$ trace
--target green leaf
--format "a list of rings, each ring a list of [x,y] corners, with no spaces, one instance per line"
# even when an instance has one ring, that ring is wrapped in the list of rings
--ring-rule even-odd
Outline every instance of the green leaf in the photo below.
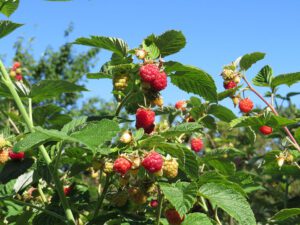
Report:
[[[128,46],[126,42],[119,38],[110,37],[98,36],[90,36],[90,38],[79,38],[73,43],[83,45],[95,47],[105,49],[113,52],[121,56],[126,56],[128,51]]]
[[[0,39],[4,37],[12,32],[16,29],[23,25],[24,24],[20,24],[9,21],[2,21],[4,20],[0,21]]]
[[[165,140],[162,136],[158,135],[154,135],[150,137],[146,137],[146,138],[139,141],[139,146],[145,148],[152,148],[156,146],[160,143],[164,141]]]
[[[189,211],[192,207],[196,201],[198,187],[196,183],[179,182],[175,184],[161,183],[159,183],[160,187],[166,198],[175,208],[177,212],[181,215],[181,217]]]
[[[199,191],[201,195],[209,200],[214,204],[221,208],[231,216],[237,220],[241,225],[255,225],[256,223],[254,215],[249,204],[243,196],[238,192],[232,188],[222,184],[218,183],[207,183],[200,187]]]
[[[183,123],[179,125],[172,127],[166,131],[161,133],[162,136],[167,137],[174,137],[182,134],[185,133],[187,134],[195,132],[199,132],[199,130],[203,127],[199,124],[194,122],[192,123]]]
[[[160,51],[158,47],[157,47],[155,43],[150,43],[152,44],[146,45],[148,44],[144,41],[142,45],[143,45],[143,49],[147,52],[147,57],[148,55],[151,59],[155,59],[159,57],[160,55]]]
[[[105,119],[102,120],[94,123],[92,123],[92,122],[88,124],[79,131],[75,132],[70,135],[71,137],[76,139],[93,149],[102,145],[106,142],[111,140],[112,138],[116,136],[120,129],[117,122],[111,120]]]
[[[273,79],[271,84],[273,88],[277,87],[277,86],[285,84],[286,85],[290,86],[300,81],[300,72],[296,72],[294,73],[282,74],[277,76]]]
[[[221,173],[225,175],[233,175],[235,173],[236,167],[235,169],[235,164],[231,162],[222,160],[214,159],[210,160],[208,160],[208,164],[214,168]]]
[[[265,53],[257,52],[252,52],[254,53],[247,54],[243,56],[242,57],[239,63],[241,69],[246,71],[247,70],[254,64],[258,61],[263,59],[265,57]]]
[[[62,94],[65,93],[70,93],[84,91],[88,91],[82,86],[80,86],[70,82],[62,80],[43,80],[33,85],[31,90],[30,97],[34,100],[32,101],[39,102],[48,99],[58,97]]]
[[[187,216],[181,225],[213,225],[213,224],[210,219],[206,214],[200,213],[191,213],[187,215]]]
[[[186,44],[186,40],[185,37],[181,31],[171,30],[170,30],[158,36],[152,35],[151,35],[145,39],[145,43],[149,43],[153,42],[157,46],[160,51],[161,56],[164,57],[178,52],[183,48],[184,48]]]
[[[213,115],[222,121],[229,122],[236,118],[237,118],[235,114],[229,109],[228,108],[221,105],[213,104],[209,106],[208,113]]]
[[[19,0],[0,0],[0,12],[6,16],[8,17],[13,14],[18,7],[19,5]]]
[[[218,93],[217,97],[219,101],[220,101],[228,97],[229,97],[233,96],[238,89],[240,87],[238,87],[234,88],[228,89],[222,92]]]
[[[39,132],[33,132],[35,133],[30,133],[28,134],[21,140],[14,145],[13,150],[14,152],[25,151],[29,150],[37,146],[46,142],[46,141],[51,138],[47,135]]]
[[[65,133],[69,133],[74,131],[73,130],[77,128],[78,126],[82,125],[86,122],[88,117],[87,116],[84,116],[74,119],[68,123],[64,125],[64,126],[61,131]]]
[[[165,64],[167,73],[175,72],[170,75],[172,83],[181,89],[187,92],[199,95],[208,101],[217,102],[217,96],[216,87],[214,81],[210,75],[204,71],[196,67],[183,65],[177,62],[170,61]]]
[[[104,73],[98,72],[100,73],[88,73],[87,76],[88,79],[108,79],[106,78],[112,79],[112,75],[110,74]]]
[[[263,125],[267,125],[272,127],[273,128],[279,128],[284,126],[291,125],[297,123],[297,121],[295,120],[288,119],[284,117],[272,115],[268,118],[264,118],[263,116],[258,117],[256,116],[251,117],[249,116],[243,116],[235,119],[230,122],[230,126],[233,128],[238,127],[244,127],[248,126],[255,127],[259,127]]]
[[[291,217],[300,215],[300,208],[290,208],[286,209],[283,209],[275,214],[271,219],[277,221],[281,221],[287,219]]]
[[[271,85],[273,78],[273,71],[271,67],[267,65],[263,67],[259,72],[253,79],[252,81],[254,85],[259,86],[263,86],[267,87]]]

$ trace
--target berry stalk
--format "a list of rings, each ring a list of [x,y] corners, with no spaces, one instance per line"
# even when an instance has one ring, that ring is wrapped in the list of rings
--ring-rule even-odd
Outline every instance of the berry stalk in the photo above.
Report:
[[[157,208],[156,217],[156,225],[160,225],[160,221],[162,208],[163,202],[163,194],[161,192],[159,185],[158,186],[158,200],[159,204]]]
[[[74,217],[67,200],[63,192],[63,187],[61,182],[58,176],[57,175],[57,171],[52,171],[50,167],[51,167],[52,161],[44,146],[45,145],[41,145],[38,147],[42,154],[43,158],[44,158],[56,187],[57,191],[62,203],[69,224],[75,224],[75,220]],[[11,80],[10,77],[7,72],[6,69],[1,60],[0,61],[0,70],[2,75],[2,79],[4,83],[8,88],[9,89],[22,116],[30,132],[34,132],[34,126],[21,100],[16,90],[14,85]]]
[[[279,115],[277,111],[259,92],[258,93],[255,89],[250,83],[244,75],[243,78],[244,80],[248,86],[249,89],[256,95],[271,109],[273,113],[277,116]],[[288,136],[291,140],[292,141],[295,148],[300,152],[300,147],[299,145],[290,131],[285,125],[283,128]]]

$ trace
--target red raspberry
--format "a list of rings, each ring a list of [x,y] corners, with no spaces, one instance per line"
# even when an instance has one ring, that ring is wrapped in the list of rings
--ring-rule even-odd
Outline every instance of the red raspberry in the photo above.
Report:
[[[185,100],[180,100],[176,102],[175,107],[176,109],[184,111],[186,108],[186,106],[187,104]]]
[[[114,171],[118,172],[119,173],[123,176],[131,169],[132,163],[130,161],[123,157],[119,157],[119,158],[115,160],[113,167]]]
[[[157,200],[153,200],[150,202],[150,206],[153,208],[156,208],[158,205],[158,201]]]
[[[203,147],[203,143],[202,139],[198,138],[192,138],[190,142],[191,148],[192,150],[196,152],[200,152]]]
[[[145,169],[150,173],[154,173],[160,171],[162,168],[163,164],[163,160],[162,156],[158,153],[154,151],[152,151],[143,159],[142,164]]]
[[[66,186],[68,187],[64,187],[64,195],[66,196],[70,195],[71,192],[73,188],[70,186]]]
[[[20,152],[16,153],[12,151],[9,151],[9,155],[10,159],[15,160],[21,160],[25,158],[25,153],[24,152]]]
[[[238,85],[233,81],[227,81],[229,82],[225,81],[223,84],[224,88],[227,89],[231,89],[236,87]]]
[[[240,100],[239,105],[240,110],[245,113],[246,113],[250,112],[253,108],[254,104],[253,103],[249,98],[245,98],[245,99]]]
[[[167,219],[170,225],[179,225],[184,221],[184,217],[181,218],[178,212],[174,209],[169,209],[165,211],[165,216]]]
[[[139,72],[140,78],[141,76],[142,81],[147,82],[148,82],[148,83],[153,81],[156,77],[156,76],[160,74],[160,72],[158,66],[154,64],[147,64],[145,65],[141,67],[140,66]]]
[[[167,76],[165,72],[160,72],[162,73],[158,73],[153,81],[150,83],[153,90],[158,91],[160,91],[166,88],[167,86]]]
[[[21,74],[17,74],[15,77],[16,80],[19,81],[23,80],[23,76]]]
[[[19,62],[14,62],[12,69],[13,70],[15,70],[21,67],[21,63]]]
[[[155,112],[149,109],[141,108],[139,108],[136,113],[136,127],[137,129],[141,128],[145,128],[143,129],[146,130],[150,129],[150,127],[153,127],[155,119]]]
[[[263,135],[268,135],[272,133],[273,131],[272,127],[270,127],[265,125],[263,127],[262,125],[259,129],[260,131]]]

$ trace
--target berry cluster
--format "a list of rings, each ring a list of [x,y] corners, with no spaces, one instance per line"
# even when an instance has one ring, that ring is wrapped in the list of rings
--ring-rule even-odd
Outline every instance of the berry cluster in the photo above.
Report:
[[[14,62],[14,63],[10,71],[10,76],[16,80],[18,81],[22,81],[23,79],[22,73],[21,64],[20,62]]]
[[[223,84],[225,89],[231,89],[236,87],[240,82],[240,77],[241,77],[240,73],[236,71],[236,65],[233,63],[224,67],[222,72],[221,75],[224,80]]]

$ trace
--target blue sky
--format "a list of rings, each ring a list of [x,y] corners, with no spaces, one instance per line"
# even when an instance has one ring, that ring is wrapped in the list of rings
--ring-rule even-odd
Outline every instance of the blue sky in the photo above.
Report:
[[[248,73],[250,80],[261,67],[267,64],[271,65],[276,74],[300,71],[300,31],[299,27],[300,21],[300,1],[292,0],[281,1],[277,0],[253,0],[249,1],[237,0],[186,0],[174,0],[170,1],[162,0],[142,1],[138,0],[114,1],[88,0],[75,0],[71,2],[49,2],[42,0],[21,0],[20,7],[10,19],[26,25],[0,41],[0,54],[7,54],[8,60],[12,53],[12,46],[18,36],[22,36],[26,38],[35,37],[34,46],[34,52],[36,56],[41,55],[46,46],[57,47],[66,41],[63,37],[63,32],[70,23],[74,22],[74,31],[67,41],[72,41],[79,37],[93,35],[113,36],[122,38],[127,41],[130,47],[136,47],[142,39],[151,33],[159,34],[170,29],[182,30],[187,39],[187,44],[185,49],[173,56],[169,57],[165,60],[175,60],[202,68],[214,77],[219,91],[223,90],[222,81],[219,75],[222,67],[243,54],[258,51],[267,53],[266,59],[256,64]],[[111,90],[111,81],[93,80],[86,85],[90,91],[84,97],[98,96],[108,100],[112,99]],[[170,84],[167,90],[162,92],[166,103],[173,103],[180,99],[184,99],[189,96],[175,87]],[[100,55],[99,68],[108,58],[109,54],[103,51]],[[281,89],[283,93],[290,91],[299,91],[300,84],[295,84],[291,90],[286,87]],[[223,101],[225,105],[232,106],[231,101]],[[75,47],[80,51],[83,47]],[[294,100],[300,100],[296,96]]]

